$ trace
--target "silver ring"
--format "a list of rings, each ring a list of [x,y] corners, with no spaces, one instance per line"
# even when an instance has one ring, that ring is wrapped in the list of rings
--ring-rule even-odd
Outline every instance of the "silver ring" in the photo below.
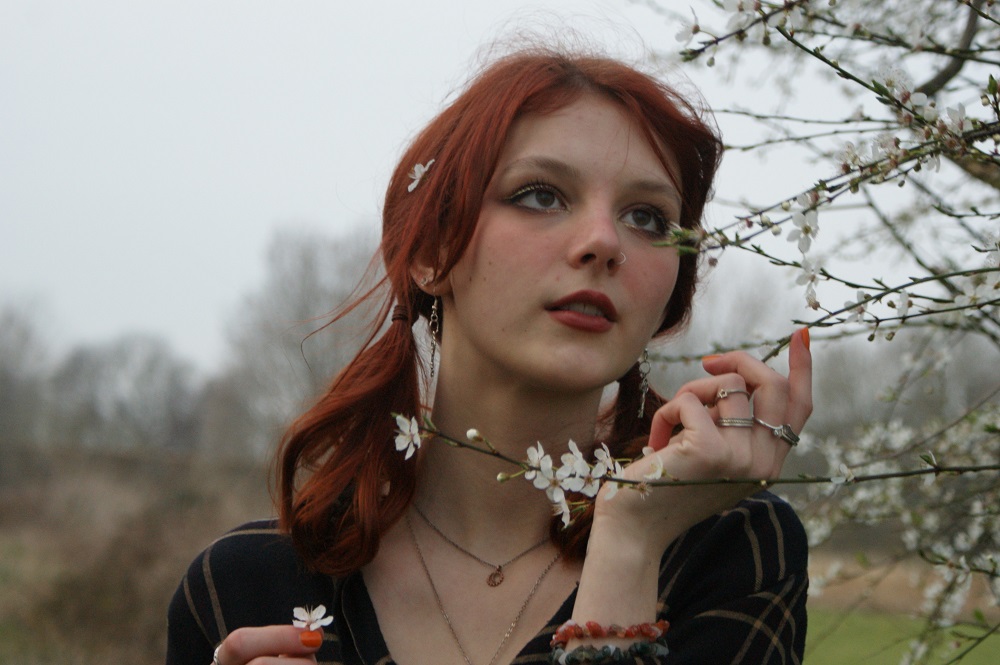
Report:
[[[221,648],[222,644],[220,643],[215,649],[213,655],[212,665],[221,665],[219,658],[219,652]]]
[[[783,440],[793,447],[797,445],[800,439],[794,432],[789,424],[778,426],[773,425],[754,417],[753,420],[757,423],[771,430],[774,436]]]
[[[754,422],[754,418],[724,417],[715,422],[718,427],[734,427],[749,428],[753,426]]]
[[[742,389],[732,389],[720,388],[716,395],[716,402],[726,398],[732,395],[739,394],[746,395],[749,400],[750,396],[749,391]]]
[[[626,261],[627,259],[626,254],[625,256],[623,252],[620,252],[621,259],[620,261],[616,261],[616,265],[623,265]]]

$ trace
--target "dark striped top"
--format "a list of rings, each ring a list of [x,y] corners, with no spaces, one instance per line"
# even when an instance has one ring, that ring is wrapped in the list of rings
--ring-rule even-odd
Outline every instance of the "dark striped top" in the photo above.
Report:
[[[807,544],[803,527],[788,504],[764,491],[724,513],[700,523],[672,543],[663,556],[660,569],[658,616],[671,622],[667,641],[670,655],[638,661],[646,663],[720,665],[728,663],[797,664],[802,660],[806,632]],[[289,540],[272,521],[249,522],[215,541],[192,562],[169,607],[167,665],[210,665],[214,647],[237,627],[288,624],[294,607],[324,604],[334,616],[334,623],[326,629],[324,643],[317,655],[319,664],[386,665],[393,662],[382,638],[372,604],[359,573],[340,579],[305,571]],[[547,663],[552,632],[572,614],[574,591],[542,630],[521,650],[514,664]]]

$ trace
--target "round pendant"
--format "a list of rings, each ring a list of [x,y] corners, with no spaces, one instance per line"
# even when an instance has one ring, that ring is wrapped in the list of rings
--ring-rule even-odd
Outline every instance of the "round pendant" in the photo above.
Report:
[[[495,587],[500,585],[504,581],[504,576],[500,567],[498,567],[495,571],[490,574],[487,579],[487,582],[490,587]]]

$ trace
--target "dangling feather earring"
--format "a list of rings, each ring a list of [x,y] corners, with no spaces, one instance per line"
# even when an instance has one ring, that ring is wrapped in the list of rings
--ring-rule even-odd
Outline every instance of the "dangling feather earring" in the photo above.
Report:
[[[638,418],[641,419],[644,417],[645,405],[649,388],[648,376],[651,368],[648,356],[648,349],[644,349],[642,356],[639,362],[639,371],[641,380],[640,385],[640,403],[638,413]]]

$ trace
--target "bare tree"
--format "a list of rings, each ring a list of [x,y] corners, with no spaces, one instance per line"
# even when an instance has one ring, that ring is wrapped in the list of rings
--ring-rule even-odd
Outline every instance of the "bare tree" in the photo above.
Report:
[[[44,385],[49,368],[48,352],[41,331],[27,304],[8,304],[0,308],[0,448],[4,448],[4,444],[35,444],[41,439],[46,407],[44,397]]]
[[[330,313],[347,300],[371,262],[375,243],[360,233],[337,239],[312,230],[288,229],[276,233],[268,248],[266,277],[260,289],[246,297],[230,328],[231,360],[223,375],[209,387],[202,438],[204,447],[216,451],[268,453],[282,427],[312,399],[353,355],[360,343],[364,313],[326,327]]]
[[[88,446],[190,448],[193,444],[195,425],[194,375],[191,365],[176,358],[163,339],[142,335],[127,335],[111,342],[79,347],[73,350],[54,372],[50,392],[57,416],[55,437],[62,443]]]
[[[741,129],[728,137],[730,154],[766,157],[774,182],[729,201],[733,216],[700,238],[713,263],[736,252],[755,257],[799,290],[802,309],[794,324],[811,327],[818,357],[835,343],[857,356],[839,369],[844,402],[851,403],[851,391],[879,386],[878,403],[846,413],[854,431],[811,441],[812,453],[826,459],[827,471],[801,481],[812,483],[812,502],[805,513],[814,542],[822,541],[838,524],[896,524],[899,556],[915,553],[939,567],[942,583],[926,590],[927,629],[913,644],[906,662],[929,662],[936,649],[950,644],[955,662],[1000,626],[983,620],[958,634],[945,631],[957,618],[974,579],[984,580],[1000,600],[1000,352],[1000,97],[996,78],[1000,59],[1000,9],[993,0],[914,0],[908,3],[861,0],[701,0],[688,11],[659,0],[644,3],[668,17],[682,48],[657,55],[668,63],[705,64],[734,86],[749,79],[756,93],[717,110],[721,122]],[[748,331],[729,348],[768,348],[763,357],[773,357],[788,341],[787,334],[763,338]],[[871,342],[863,352],[852,339]]]

